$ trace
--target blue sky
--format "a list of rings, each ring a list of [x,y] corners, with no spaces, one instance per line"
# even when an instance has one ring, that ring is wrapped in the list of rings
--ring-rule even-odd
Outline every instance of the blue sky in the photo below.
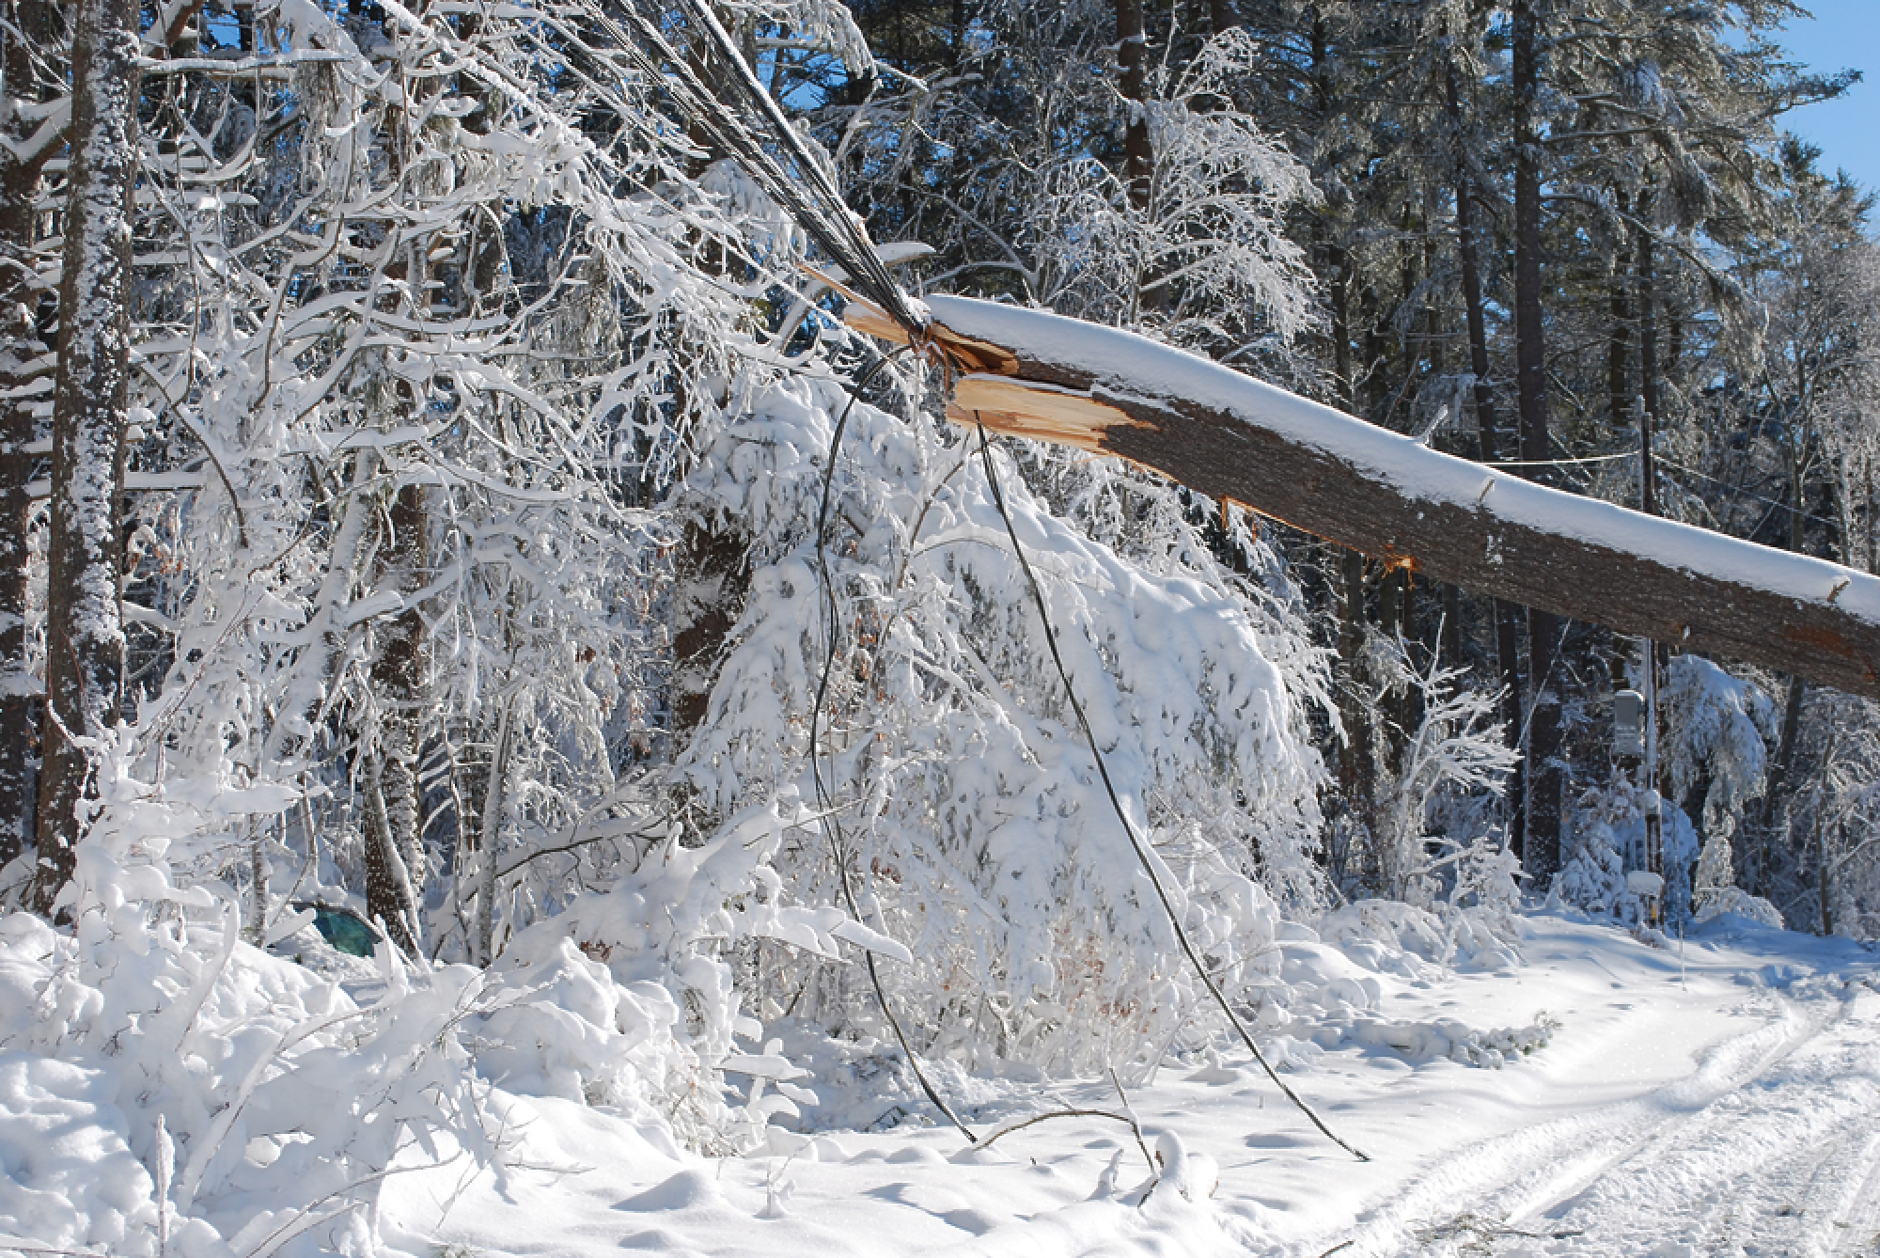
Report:
[[[1880,190],[1880,0],[1800,0],[1814,20],[1792,22],[1777,39],[1797,60],[1821,72],[1855,68],[1865,72],[1865,79],[1840,100],[1807,106],[1788,115],[1781,124],[1822,148],[1821,166],[1827,174],[1843,168],[1869,190]]]

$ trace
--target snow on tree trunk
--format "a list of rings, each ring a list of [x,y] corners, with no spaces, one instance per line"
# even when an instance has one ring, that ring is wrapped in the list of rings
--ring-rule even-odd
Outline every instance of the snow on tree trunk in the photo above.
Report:
[[[128,378],[133,186],[139,81],[138,8],[127,0],[83,0],[77,9],[73,54],[74,100],[60,304],[60,340],[54,404],[47,610],[47,709],[37,830],[39,864],[32,893],[34,906],[48,912],[73,869],[82,802],[90,785],[91,763],[82,741],[118,722],[123,644],[118,582],[122,551],[117,525],[123,477]]]
[[[675,558],[676,585],[673,603],[673,652],[672,718],[675,735],[686,740],[706,721],[711,693],[728,636],[744,606],[749,584],[748,542],[730,523],[695,520],[686,525]]]
[[[959,366],[951,414],[964,423],[1129,459],[1210,496],[1237,502],[1317,535],[1440,580],[1626,633],[1776,668],[1855,694],[1880,698],[1880,579],[1820,559],[1783,552],[1539,485],[1446,454],[1205,360],[1116,329],[967,298],[930,297],[931,336]],[[901,334],[881,318],[851,309],[852,324],[890,338]]]

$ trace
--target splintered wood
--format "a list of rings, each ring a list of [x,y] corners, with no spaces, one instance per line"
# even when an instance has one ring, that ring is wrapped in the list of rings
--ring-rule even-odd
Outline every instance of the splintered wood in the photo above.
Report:
[[[976,422],[995,432],[1070,446],[1098,453],[1108,452],[1103,440],[1111,427],[1150,427],[1124,411],[1077,390],[992,374],[972,373],[956,378],[946,416],[954,422],[970,428]]]
[[[949,420],[1126,459],[1192,488],[1430,578],[1622,632],[1762,665],[1845,691],[1880,698],[1880,580],[1819,559],[1783,552],[1566,493],[1448,455],[1200,358],[1122,331],[993,303],[936,296],[918,348],[945,361],[952,378]],[[846,318],[858,330],[905,346],[915,339],[881,312],[855,300]]]

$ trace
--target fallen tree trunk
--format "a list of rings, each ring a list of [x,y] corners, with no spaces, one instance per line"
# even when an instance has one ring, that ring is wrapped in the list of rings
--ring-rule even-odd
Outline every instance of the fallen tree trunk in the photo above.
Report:
[[[930,298],[932,344],[947,355],[956,372],[949,415],[958,422],[1122,457],[1202,492],[1435,579],[1622,632],[1769,667],[1848,692],[1880,699],[1880,579],[1843,567],[1561,492],[1446,454],[1200,358],[1128,333],[1045,313],[961,298]],[[907,335],[885,318],[854,304],[849,322],[869,333],[904,342]]]

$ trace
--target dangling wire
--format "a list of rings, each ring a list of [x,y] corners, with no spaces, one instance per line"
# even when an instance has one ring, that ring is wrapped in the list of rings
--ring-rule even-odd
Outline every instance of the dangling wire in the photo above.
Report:
[[[851,388],[849,400],[838,417],[827,458],[815,534],[818,574],[823,600],[825,651],[819,682],[810,717],[809,754],[821,825],[830,845],[844,899],[852,918],[863,921],[851,875],[847,847],[822,770],[820,743],[820,720],[833,672],[837,651],[836,628],[839,622],[839,609],[827,559],[826,536],[837,456],[848,419],[863,391],[900,354],[906,352],[905,346],[879,359],[862,373]],[[873,950],[863,949],[865,963],[880,1008],[927,1099],[973,1144],[980,1143],[977,1136],[961,1119],[930,1080],[888,998]]]
[[[1063,660],[1040,582],[1019,540],[1001,488],[985,428],[974,411],[980,455],[996,509],[1001,518],[1039,614],[1048,650],[1079,726],[1094,759],[1110,803],[1173,928],[1176,940],[1196,975],[1270,1080],[1328,1139],[1363,1162],[1370,1157],[1335,1134],[1315,1111],[1280,1078],[1212,977],[1189,936],[1171,894],[1156,867],[1144,840],[1138,833],[1122,803],[1093,730]]]

